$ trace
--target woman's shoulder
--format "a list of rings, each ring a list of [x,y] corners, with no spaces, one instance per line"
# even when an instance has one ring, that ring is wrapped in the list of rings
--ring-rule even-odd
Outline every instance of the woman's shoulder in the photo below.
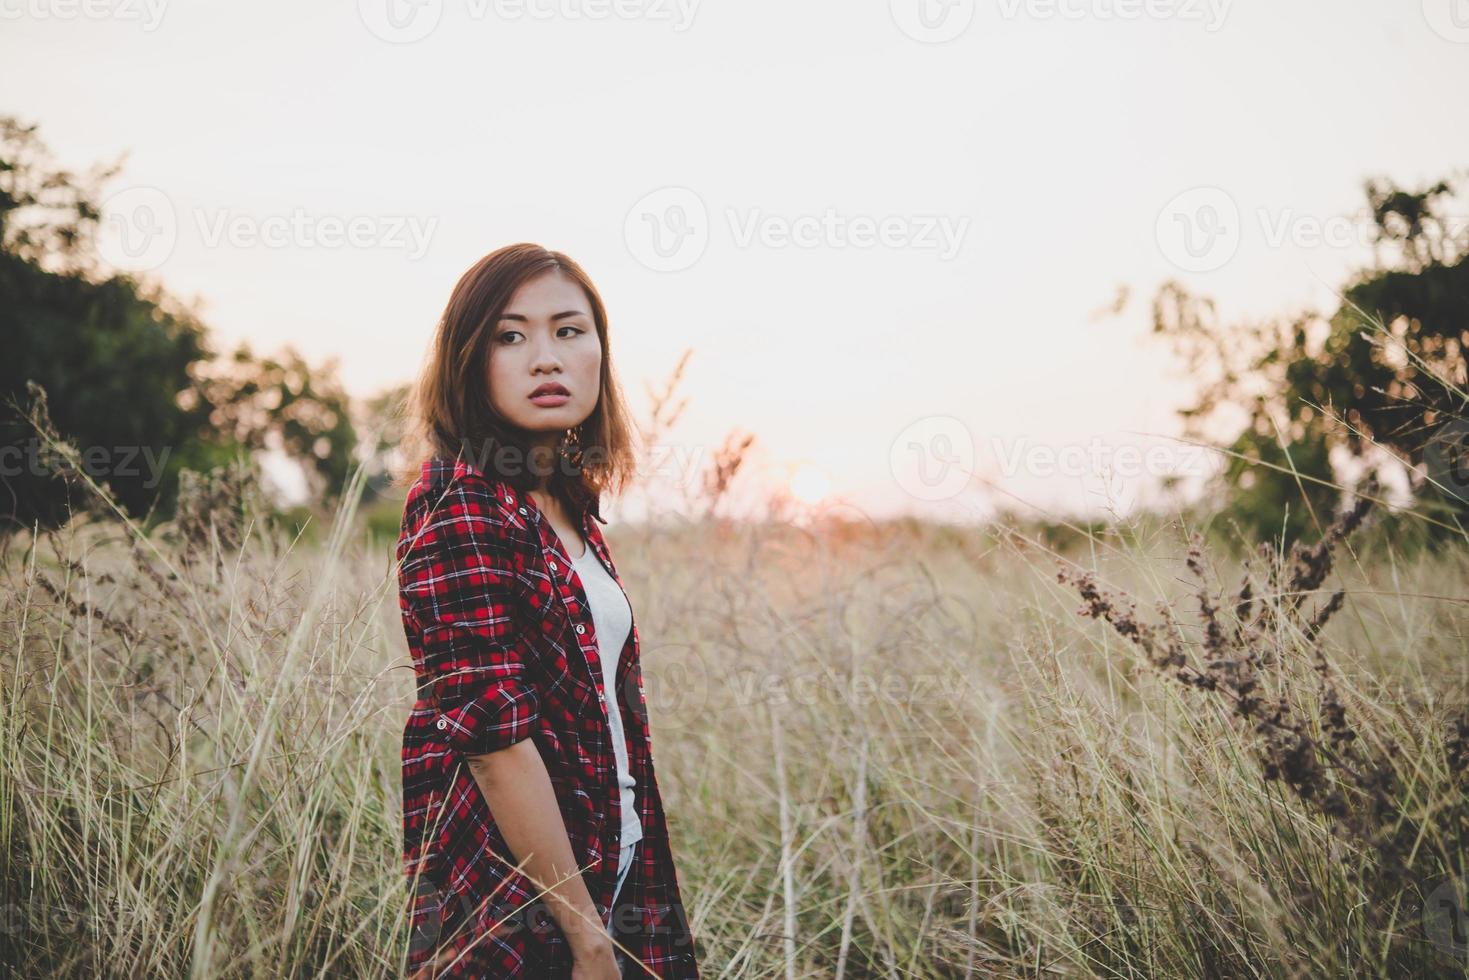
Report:
[[[482,498],[512,509],[517,503],[519,492],[504,479],[492,473],[488,473],[464,457],[452,457],[436,454],[422,461],[416,478],[407,494],[407,503],[419,501],[436,492],[442,494],[447,491]]]
[[[406,495],[400,532],[400,550],[404,549],[410,539],[420,540],[425,536],[434,537],[437,531],[448,525],[462,532],[474,534],[493,533],[503,535],[512,534],[518,522],[514,516],[518,501],[518,492],[504,480],[486,473],[465,459],[433,455],[422,462],[418,476]]]

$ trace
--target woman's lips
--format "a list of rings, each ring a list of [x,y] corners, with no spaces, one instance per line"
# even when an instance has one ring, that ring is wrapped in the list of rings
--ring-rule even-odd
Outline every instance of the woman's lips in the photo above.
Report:
[[[545,393],[532,396],[530,400],[535,404],[542,407],[554,407],[559,406],[569,401],[571,395],[563,393]]]

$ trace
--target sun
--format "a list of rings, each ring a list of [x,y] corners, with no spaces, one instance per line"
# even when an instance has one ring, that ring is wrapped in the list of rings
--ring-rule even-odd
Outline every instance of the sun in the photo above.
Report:
[[[826,474],[810,463],[804,463],[799,465],[790,478],[788,485],[791,496],[797,500],[808,505],[813,505],[822,501],[830,491],[830,482]]]

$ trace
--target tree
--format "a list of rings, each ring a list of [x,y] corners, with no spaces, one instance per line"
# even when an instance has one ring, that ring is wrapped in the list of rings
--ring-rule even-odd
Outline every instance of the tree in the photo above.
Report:
[[[31,385],[40,386],[51,423],[76,452],[77,465],[108,490],[133,516],[170,514],[182,469],[211,470],[249,452],[278,447],[304,464],[320,499],[335,497],[345,483],[355,443],[348,401],[331,368],[313,369],[291,349],[275,357],[257,358],[243,346],[227,358],[217,358],[200,318],[161,288],[107,270],[95,250],[102,184],[116,174],[119,164],[98,166],[82,177],[57,167],[33,127],[0,116],[0,332],[6,351],[0,362],[0,534],[34,524],[51,527],[66,520],[71,509],[67,476],[31,425]]]
[[[1175,281],[1163,285],[1153,303],[1153,330],[1173,342],[1202,382],[1197,401],[1182,412],[1188,435],[1225,444],[1233,456],[1222,475],[1232,515],[1257,536],[1294,538],[1322,529],[1341,504],[1342,473],[1351,468],[1370,473],[1401,466],[1437,537],[1461,535],[1469,494],[1469,473],[1463,467],[1466,420],[1465,350],[1469,345],[1469,244],[1464,225],[1451,217],[1454,181],[1442,181],[1413,193],[1384,180],[1369,180],[1365,186],[1371,214],[1374,261],[1345,288],[1339,308],[1327,318],[1311,310],[1276,319],[1221,328],[1211,301],[1192,295]],[[1232,415],[1234,436],[1219,439],[1219,424]]]
[[[127,278],[94,279],[87,245],[99,214],[92,202],[97,177],[113,173],[107,167],[82,180],[54,168],[33,127],[22,127],[12,119],[0,119],[0,332],[6,347],[0,374],[0,526],[55,525],[70,512],[65,480],[26,419],[30,405],[25,383],[37,382],[46,392],[51,422],[74,444],[88,473],[109,488],[127,510],[140,514],[175,481],[179,466],[202,461],[198,452],[177,452],[202,419],[181,405],[178,397],[193,386],[190,368],[207,355],[204,328],[193,315],[160,292],[147,292]]]
[[[341,492],[350,473],[356,441],[350,399],[337,378],[334,361],[314,369],[291,347],[274,356],[256,357],[247,344],[241,344],[229,357],[219,358],[203,368],[190,401],[200,399],[207,408],[207,426],[213,436],[255,451],[280,450],[303,466],[312,500],[331,500]]]

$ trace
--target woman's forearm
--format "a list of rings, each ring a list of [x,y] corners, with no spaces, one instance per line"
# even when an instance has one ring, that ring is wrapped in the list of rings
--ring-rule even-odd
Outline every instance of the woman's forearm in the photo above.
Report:
[[[578,867],[547,770],[532,739],[524,739],[496,752],[466,757],[466,761],[511,852],[521,864],[522,871],[545,892],[546,905],[567,938],[574,955],[581,958],[612,944]]]

